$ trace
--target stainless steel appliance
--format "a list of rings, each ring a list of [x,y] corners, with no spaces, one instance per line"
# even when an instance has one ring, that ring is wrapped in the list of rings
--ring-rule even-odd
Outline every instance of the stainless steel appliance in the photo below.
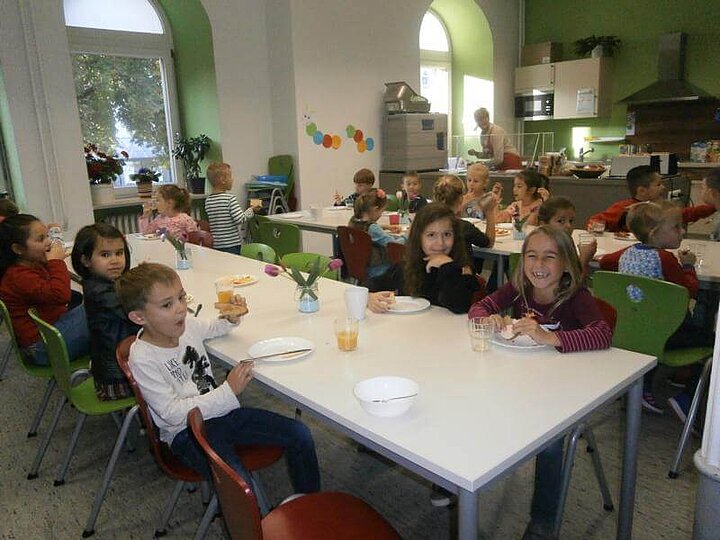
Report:
[[[405,81],[395,82],[385,83],[386,88],[383,99],[386,113],[391,114],[414,112],[417,113],[428,113],[430,110],[430,103],[426,98],[416,93]]]
[[[382,170],[387,171],[398,171],[402,172],[414,170],[419,171],[437,170],[446,166],[448,157],[447,124],[447,115],[435,113],[386,114],[383,121],[383,151]]]
[[[554,94],[550,92],[546,92],[533,90],[532,93],[520,94],[515,97],[515,117],[527,120],[539,120],[552,119],[554,107]]]
[[[611,166],[609,175],[616,177],[625,177],[630,170],[638,166],[649,165],[654,167],[659,173],[660,169],[660,157],[656,155],[643,154],[645,155],[619,155],[612,158]]]

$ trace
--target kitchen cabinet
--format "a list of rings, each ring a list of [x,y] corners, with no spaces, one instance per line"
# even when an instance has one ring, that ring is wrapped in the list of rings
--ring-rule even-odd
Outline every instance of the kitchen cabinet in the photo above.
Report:
[[[554,68],[555,64],[540,64],[529,66],[519,67],[515,69],[515,94],[521,94],[528,93],[534,90],[542,90],[546,91],[552,89],[554,85]]]
[[[610,93],[609,89],[611,62],[610,58],[589,58],[585,59],[554,63],[554,119],[590,118],[609,116],[611,109]]]

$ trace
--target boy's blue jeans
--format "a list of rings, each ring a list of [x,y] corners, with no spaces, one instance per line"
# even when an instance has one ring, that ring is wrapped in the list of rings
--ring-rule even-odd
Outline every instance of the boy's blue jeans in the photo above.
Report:
[[[223,416],[205,421],[208,441],[217,454],[251,486],[250,477],[234,449],[236,445],[273,445],[284,447],[291,482],[296,493],[308,493],[320,491],[320,474],[313,439],[309,429],[303,423],[266,410],[241,407]],[[187,466],[201,473],[206,479],[210,480],[210,469],[201,447],[196,442],[188,428],[176,435],[171,445],[172,452]]]
[[[61,334],[65,341],[70,360],[89,354],[89,334],[84,307],[85,306],[81,304],[62,315],[53,325]],[[32,363],[38,365],[49,366],[49,361],[44,342],[40,339],[25,349],[29,356]]]

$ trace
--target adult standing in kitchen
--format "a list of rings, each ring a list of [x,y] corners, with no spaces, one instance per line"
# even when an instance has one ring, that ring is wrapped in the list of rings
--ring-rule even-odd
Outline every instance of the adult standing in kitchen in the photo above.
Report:
[[[483,107],[478,109],[474,113],[474,118],[478,127],[481,129],[481,140],[483,157],[488,157],[492,159],[492,164],[497,170],[518,169],[522,169],[522,162],[519,154],[505,130],[499,126],[490,122],[488,110]],[[479,157],[478,151],[471,151],[471,153]]]

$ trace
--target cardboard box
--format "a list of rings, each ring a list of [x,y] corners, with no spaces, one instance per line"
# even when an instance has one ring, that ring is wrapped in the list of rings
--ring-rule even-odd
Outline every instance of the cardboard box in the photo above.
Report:
[[[544,42],[523,46],[521,54],[521,66],[527,66],[541,64],[545,64],[560,61],[562,54],[562,44],[555,42]]]

